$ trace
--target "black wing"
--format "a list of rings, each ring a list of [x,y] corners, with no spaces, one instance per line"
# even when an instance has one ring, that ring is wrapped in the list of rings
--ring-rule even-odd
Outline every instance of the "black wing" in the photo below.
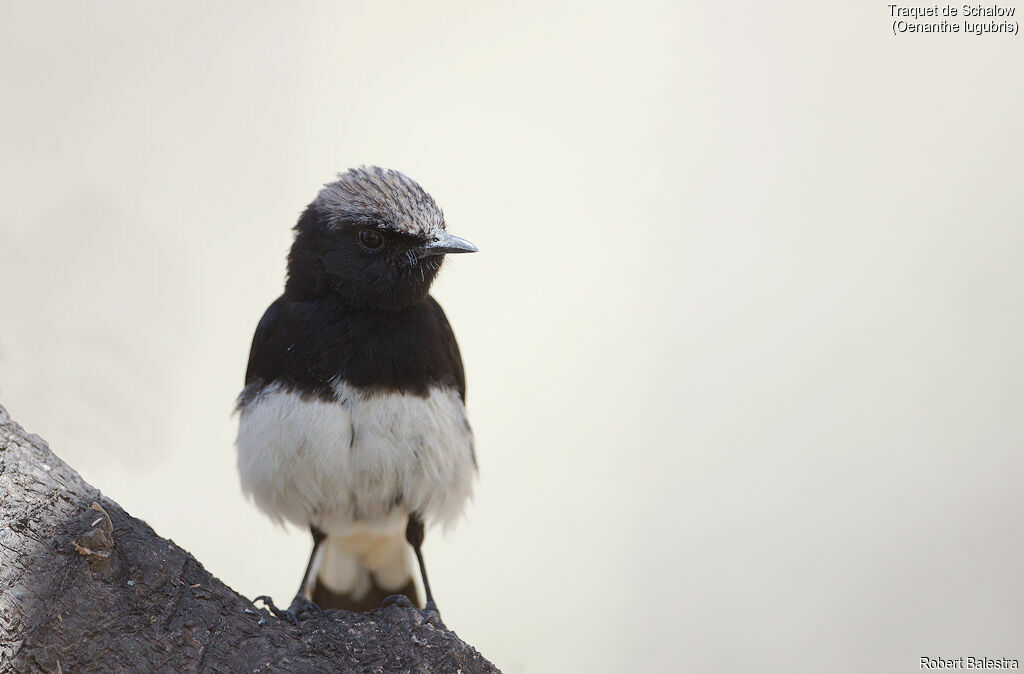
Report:
[[[439,304],[432,296],[428,296],[427,301],[428,306],[435,323],[437,332],[436,334],[447,370],[453,380],[462,400],[465,401],[466,393],[465,375],[461,356],[455,336],[443,310]]]
[[[239,397],[238,402],[238,409],[242,408],[256,395],[266,382],[274,381],[278,373],[274,370],[280,368],[279,360],[271,356],[268,352],[273,350],[269,347],[276,339],[280,324],[281,305],[284,299],[282,296],[269,306],[259,322],[255,331],[250,351],[245,378],[245,387]]]

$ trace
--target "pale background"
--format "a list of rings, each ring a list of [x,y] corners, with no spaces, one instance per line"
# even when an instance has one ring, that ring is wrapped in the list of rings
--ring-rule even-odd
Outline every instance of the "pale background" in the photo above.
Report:
[[[276,528],[242,498],[234,471],[232,401],[240,388],[253,327],[281,288],[291,226],[322,183],[349,166],[373,162],[407,171],[438,199],[452,231],[479,244],[480,254],[451,259],[435,288],[462,345],[481,471],[476,501],[450,536],[428,535],[427,558],[445,621],[507,672],[917,672],[920,655],[1022,657],[1024,418],[1022,37],[892,36],[886,3],[419,3],[334,1],[327,3],[3,3],[0,30],[3,216],[0,222],[0,402],[90,480],[245,595],[292,597],[308,551],[307,533]]]

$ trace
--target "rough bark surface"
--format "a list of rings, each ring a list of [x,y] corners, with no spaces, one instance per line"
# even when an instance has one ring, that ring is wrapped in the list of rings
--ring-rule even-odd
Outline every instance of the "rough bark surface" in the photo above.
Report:
[[[261,610],[210,574],[189,553],[164,538],[85,482],[73,469],[55,456],[40,437],[27,434],[0,406],[0,671],[30,672],[153,671],[270,672],[498,672],[478,652],[445,628],[424,622],[418,611],[395,606],[364,613],[329,611],[306,618],[296,627]]]

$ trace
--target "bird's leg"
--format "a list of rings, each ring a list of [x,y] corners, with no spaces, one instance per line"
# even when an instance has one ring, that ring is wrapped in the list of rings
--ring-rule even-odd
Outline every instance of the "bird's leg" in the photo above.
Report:
[[[311,611],[321,611],[320,607],[311,599],[313,586],[312,570],[319,548],[325,539],[327,535],[315,526],[311,526],[311,532],[314,543],[298,592],[287,610],[282,610],[276,607],[268,595],[257,597],[254,601],[262,601],[275,616],[289,619],[298,626],[298,617]]]
[[[415,553],[419,567],[426,597],[426,604],[423,610],[427,615],[427,622],[440,622],[440,614],[433,598],[426,571],[421,547],[424,539],[424,525],[422,520],[416,513],[410,514],[406,530],[406,539],[413,549]],[[386,598],[382,605],[386,606],[394,604],[408,606],[412,605],[408,598],[403,595],[393,595]]]
[[[426,598],[425,610],[438,612],[430,587],[426,571],[421,547],[424,539],[424,525],[421,518],[415,514],[411,514],[409,519],[406,531],[406,539],[413,548],[417,559],[424,587]]]
[[[313,547],[305,569],[304,574],[297,593],[289,610],[296,610],[305,611],[311,609],[320,611],[319,607],[312,601],[313,586],[316,579],[312,577],[312,573],[315,561],[319,548],[326,538],[326,534],[315,526],[311,526],[311,533],[313,540]]]

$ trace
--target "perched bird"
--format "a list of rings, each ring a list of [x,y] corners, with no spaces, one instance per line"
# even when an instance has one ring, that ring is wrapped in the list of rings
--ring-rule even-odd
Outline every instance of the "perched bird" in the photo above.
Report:
[[[314,544],[299,590],[288,610],[279,610],[267,597],[262,598],[276,615],[293,618],[318,607],[368,611],[384,601],[418,603],[407,542],[417,557],[429,611],[438,615],[421,554],[425,523],[449,524],[458,517],[471,493],[476,470],[473,436],[464,405],[466,389],[461,355],[446,315],[428,291],[447,254],[476,252],[474,244],[447,233],[442,210],[416,182],[398,171],[364,166],[339,175],[337,181],[325,185],[297,222],[283,295],[269,306],[256,328],[238,409],[237,463],[243,489],[269,517],[310,529]]]

